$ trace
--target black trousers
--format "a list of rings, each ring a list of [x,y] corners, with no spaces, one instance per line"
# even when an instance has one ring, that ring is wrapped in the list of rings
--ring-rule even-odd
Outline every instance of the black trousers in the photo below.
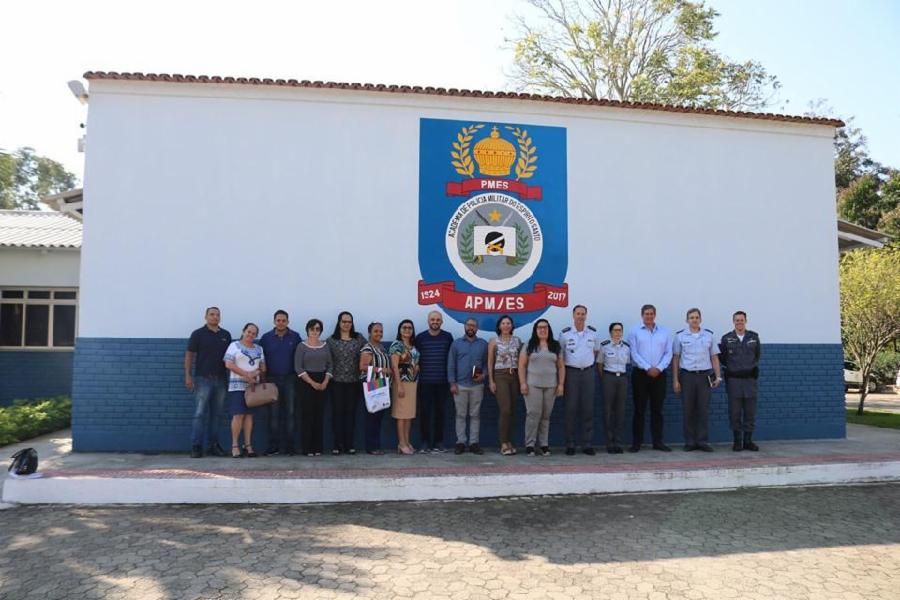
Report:
[[[627,382],[625,373],[620,375],[607,371],[602,376],[606,433],[606,447],[617,447],[622,445],[622,431],[624,423],[625,407],[627,392]]]
[[[325,391],[314,390],[306,381],[300,380],[301,400],[301,442],[303,454],[323,453],[324,408],[327,395]],[[307,372],[308,376],[315,382],[320,383],[325,380],[325,372],[317,373]]]
[[[634,368],[632,374],[632,384],[634,411],[633,418],[633,433],[632,444],[638,446],[643,443],[645,416],[648,404],[650,409],[650,419],[652,444],[661,444],[663,440],[663,419],[662,410],[666,392],[666,377],[664,372],[654,378],[649,376],[643,369]]]
[[[334,447],[344,453],[355,448],[354,443],[355,415],[358,409],[362,395],[362,388],[360,382],[345,383],[332,381],[330,385],[332,389],[332,423]]]
[[[449,384],[433,384],[419,382],[417,386],[417,414],[420,425],[421,447],[426,448],[442,447],[444,438],[445,416],[445,405],[449,392]],[[432,424],[432,413],[434,414],[433,425]]]

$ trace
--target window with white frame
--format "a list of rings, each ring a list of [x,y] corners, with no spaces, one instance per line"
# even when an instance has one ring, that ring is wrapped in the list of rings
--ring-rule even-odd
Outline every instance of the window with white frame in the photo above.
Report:
[[[74,348],[77,325],[77,288],[0,288],[0,348]]]

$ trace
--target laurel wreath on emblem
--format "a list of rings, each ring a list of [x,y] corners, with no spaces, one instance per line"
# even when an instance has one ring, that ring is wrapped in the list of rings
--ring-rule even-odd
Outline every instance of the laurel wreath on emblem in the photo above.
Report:
[[[480,129],[484,127],[484,124],[474,124],[468,127],[463,127],[458,134],[457,139],[452,145],[454,149],[450,154],[454,160],[451,163],[458,174],[474,177],[474,163],[471,156],[470,149],[470,145],[474,134]]]
[[[532,177],[537,169],[537,156],[535,153],[536,149],[532,144],[532,140],[529,136],[527,131],[516,127],[506,126],[506,129],[513,133],[517,140],[519,151],[519,155],[515,168],[517,179],[523,179]]]
[[[467,264],[481,264],[483,261],[483,256],[474,256],[474,233],[475,223],[471,222],[463,231],[460,235],[461,247],[459,251],[459,255],[462,261]],[[515,222],[514,226],[517,233],[517,252],[515,257],[506,257],[507,264],[514,265],[520,265],[527,262],[531,247],[530,238],[527,231],[523,230],[519,224]]]

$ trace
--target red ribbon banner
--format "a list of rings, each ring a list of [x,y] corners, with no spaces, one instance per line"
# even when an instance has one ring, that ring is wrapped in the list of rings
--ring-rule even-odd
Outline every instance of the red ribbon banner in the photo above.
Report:
[[[534,284],[533,292],[515,293],[490,293],[457,291],[453,281],[429,283],[420,280],[418,284],[418,301],[419,305],[440,304],[446,309],[474,313],[521,313],[542,310],[549,306],[568,307],[568,284],[563,284],[559,287],[541,283]]]
[[[447,196],[466,196],[474,192],[509,191],[516,193],[524,200],[534,200],[538,201],[542,200],[542,188],[535,186],[528,186],[518,181],[513,180],[493,179],[479,179],[470,179],[460,182],[448,182],[446,185],[446,192]]]

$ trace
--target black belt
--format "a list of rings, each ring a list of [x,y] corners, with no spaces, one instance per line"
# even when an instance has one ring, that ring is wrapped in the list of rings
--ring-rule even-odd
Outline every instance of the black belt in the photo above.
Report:
[[[609,370],[604,369],[604,373],[607,373],[616,376],[616,377],[623,376],[627,373],[623,372],[617,372]]]
[[[584,368],[567,365],[566,366],[567,369],[572,369],[578,371],[585,371],[593,368],[593,365]]]
[[[712,369],[692,370],[685,369],[681,368],[680,371],[685,373],[702,374],[706,374],[712,372]]]

